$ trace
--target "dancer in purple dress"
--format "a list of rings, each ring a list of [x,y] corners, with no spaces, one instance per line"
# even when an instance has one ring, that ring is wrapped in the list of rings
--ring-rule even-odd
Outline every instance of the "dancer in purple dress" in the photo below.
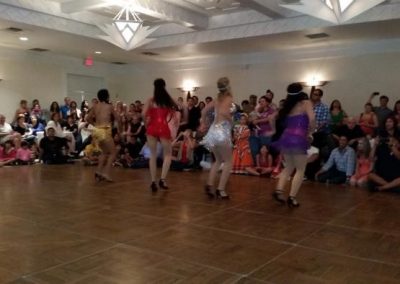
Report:
[[[293,178],[287,203],[289,207],[299,207],[296,196],[302,183],[307,162],[307,149],[309,148],[311,134],[315,124],[315,117],[312,105],[307,96],[302,90],[302,85],[299,83],[293,83],[288,86],[287,90],[288,94],[282,109],[279,112],[277,123],[277,129],[281,128],[283,130],[279,139],[272,145],[283,154],[286,166],[280,176],[276,189],[273,194],[275,200],[282,204],[286,203],[284,192],[285,184],[295,169],[296,172]]]

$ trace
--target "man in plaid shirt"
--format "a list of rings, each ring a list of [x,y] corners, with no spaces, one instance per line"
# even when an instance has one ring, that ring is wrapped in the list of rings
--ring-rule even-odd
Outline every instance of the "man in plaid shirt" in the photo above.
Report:
[[[328,106],[322,103],[321,99],[323,95],[323,91],[320,89],[314,89],[311,94],[311,100],[313,104],[316,122],[316,129],[313,135],[313,145],[320,150],[323,159],[328,157],[329,153],[329,150],[323,148],[327,148],[328,142],[329,130],[330,112]]]

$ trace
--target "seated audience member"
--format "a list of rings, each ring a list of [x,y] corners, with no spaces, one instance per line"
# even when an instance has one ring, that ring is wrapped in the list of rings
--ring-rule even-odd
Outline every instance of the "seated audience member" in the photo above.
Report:
[[[233,156],[233,162],[232,173],[237,174],[246,174],[248,173],[254,175],[261,175],[258,171],[254,169],[254,164],[253,159],[251,153],[249,141],[250,134],[250,130],[248,126],[248,117],[246,113],[242,113],[240,119],[240,124],[234,127],[234,138],[233,143],[234,141]]]
[[[180,171],[192,168],[193,164],[193,151],[196,145],[195,141],[192,135],[192,130],[188,129],[179,134],[177,138],[173,141],[172,146],[178,148],[176,155],[172,158],[171,169],[173,170]]]
[[[65,119],[68,119],[68,117],[72,117],[72,118],[74,122],[79,121],[79,120],[81,117],[81,111],[78,107],[76,102],[75,101],[71,101],[69,106],[69,110],[67,112],[67,118]]]
[[[84,165],[89,166],[99,165],[98,164],[99,160],[99,156],[100,156],[102,151],[98,144],[97,140],[92,138],[91,141],[91,143],[85,147],[84,152],[84,157],[83,159]]]
[[[379,191],[395,190],[398,191],[400,190],[400,148],[399,140],[400,142],[400,136],[394,137],[383,137],[381,136],[376,138],[373,148],[372,153],[375,159],[374,171],[370,173],[368,177],[371,187]]]
[[[384,129],[384,123],[387,117],[388,118],[392,113],[392,111],[387,107],[389,100],[388,96],[383,95],[379,97],[380,106],[378,107],[373,107],[373,111],[374,111],[377,117],[378,121],[378,127],[382,129],[383,127]],[[379,96],[379,92],[375,92],[373,93],[372,93],[367,102],[368,103],[372,104],[372,101],[375,96]]]
[[[22,165],[27,165],[33,163],[33,154],[31,150],[30,151],[28,142],[24,141],[21,142],[21,146],[18,150],[17,148],[16,157],[16,163]]]
[[[145,144],[146,140],[146,130],[144,125],[143,124],[139,115],[135,114],[134,116],[133,114],[132,120],[128,125],[128,131],[127,129],[128,136],[133,137],[139,144],[143,146]]]
[[[398,128],[398,121],[394,118],[396,117],[391,116],[391,117],[386,118],[384,122],[384,127],[378,133],[379,136],[382,137],[386,138],[387,137],[398,137],[400,133],[399,129]]]
[[[354,117],[348,117],[345,124],[337,128],[335,132],[332,135],[336,142],[339,142],[340,137],[343,136],[347,137],[349,146],[353,147],[354,149],[357,145],[357,140],[365,136],[359,125],[356,124],[356,121]]]
[[[66,138],[61,138],[56,136],[56,129],[52,126],[46,126],[46,136],[40,141],[40,145],[41,159],[45,164],[62,164],[67,163],[68,159],[67,153],[68,145]]]
[[[121,162],[124,167],[131,167],[134,162],[139,156],[139,154],[142,148],[142,146],[135,138],[131,136],[130,138],[128,135],[127,142],[123,148],[121,158]]]
[[[58,110],[60,110],[62,119],[65,120],[67,119],[68,113],[70,111],[70,107],[71,99],[69,97],[65,97],[64,99],[64,103],[66,103]]]
[[[263,175],[270,175],[272,172],[274,168],[273,167],[273,160],[272,156],[269,152],[268,146],[264,145],[260,148],[260,152],[257,154],[256,159],[256,165],[254,169],[260,176]]]
[[[30,113],[30,112],[27,101],[25,100],[21,100],[20,103],[19,108],[16,110],[13,122],[16,122],[19,116],[19,115],[23,115],[25,124],[26,123],[29,123]]]
[[[31,118],[33,116],[34,116],[40,120],[43,120],[43,113],[39,104],[37,102],[33,107],[30,113]]]
[[[17,154],[16,150],[13,146],[12,142],[9,140],[4,143],[4,146],[0,146],[0,167],[13,164],[16,160],[16,154]]]
[[[394,117],[398,123],[398,128],[400,131],[400,100],[397,100],[399,101],[395,101],[397,102],[395,103],[393,112],[391,116],[395,116]]]
[[[321,170],[316,173],[315,179],[320,182],[328,182],[334,184],[342,184],[346,182],[349,182],[351,177],[354,173],[356,160],[355,152],[348,144],[348,140],[346,136],[341,136],[339,139],[339,146],[333,150],[327,162],[323,166]]]
[[[25,123],[25,116],[22,114],[20,114],[17,118],[17,119],[14,125],[13,129],[21,135],[21,136],[23,140],[25,135],[30,133],[30,131],[27,123]]]
[[[52,127],[55,131],[55,136],[60,138],[64,138],[68,141],[69,149],[69,153],[74,153],[75,151],[75,139],[73,134],[69,132],[65,131],[63,131],[63,129],[61,125],[61,121],[60,114],[58,113],[53,113],[51,116],[51,120],[47,123],[47,127]]]
[[[36,136],[38,132],[44,132],[45,128],[43,124],[40,122],[36,116],[31,116],[31,127],[32,135]]]
[[[4,115],[0,114],[0,144],[2,144],[9,140],[12,141],[16,148],[18,148],[20,147],[21,139],[21,135],[13,130],[10,124],[7,123]]]
[[[373,107],[371,103],[367,103],[366,105],[365,103],[365,108],[364,112],[360,115],[359,122],[360,127],[364,133],[366,135],[369,137],[373,137],[375,134],[378,127],[378,119],[376,115],[373,111]]]
[[[333,100],[330,106],[330,126],[331,132],[333,132],[344,123],[344,121],[347,116],[347,115],[343,109],[339,100]]]
[[[66,124],[65,125],[65,130],[71,133],[74,136],[75,140],[78,134],[78,126],[73,115],[68,115]]]
[[[370,143],[367,138],[363,138],[358,141],[357,152],[357,158],[355,174],[351,177],[350,182],[351,186],[356,186],[363,187],[367,185],[369,173],[372,171],[373,164],[372,159],[370,155],[371,151]]]

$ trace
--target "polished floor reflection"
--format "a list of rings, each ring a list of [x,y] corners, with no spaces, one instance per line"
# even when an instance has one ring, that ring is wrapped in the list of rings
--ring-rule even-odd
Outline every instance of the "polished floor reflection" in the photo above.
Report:
[[[400,194],[373,194],[361,189],[317,184],[306,182],[299,195],[300,208],[292,209],[275,204],[270,197],[276,181],[270,179],[244,176],[232,176],[229,183],[231,197],[230,201],[210,200],[203,194],[203,184],[208,174],[201,172],[171,173],[168,180],[171,190],[150,194],[148,170],[133,170],[115,169],[115,183],[94,184],[93,169],[78,165],[13,167],[0,168],[0,283],[178,283],[390,283],[400,283]]]

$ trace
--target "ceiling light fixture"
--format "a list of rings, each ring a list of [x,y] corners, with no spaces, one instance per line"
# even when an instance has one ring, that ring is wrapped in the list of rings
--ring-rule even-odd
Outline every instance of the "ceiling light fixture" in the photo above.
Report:
[[[27,41],[30,39],[27,37],[19,37],[19,40],[23,41]]]
[[[95,51],[95,54],[99,54],[99,55],[103,53],[100,51]]]
[[[115,16],[113,23],[123,38],[126,43],[129,44],[132,40],[134,36],[138,29],[142,26],[143,22],[143,21],[135,12],[132,5],[128,3],[127,5],[123,7],[121,11]]]
[[[378,5],[386,1],[384,0],[309,0],[305,1],[299,1],[294,3],[288,4],[280,4],[280,6],[314,17],[331,22],[335,24],[342,24],[360,15]],[[289,0],[285,0],[285,2]]]

